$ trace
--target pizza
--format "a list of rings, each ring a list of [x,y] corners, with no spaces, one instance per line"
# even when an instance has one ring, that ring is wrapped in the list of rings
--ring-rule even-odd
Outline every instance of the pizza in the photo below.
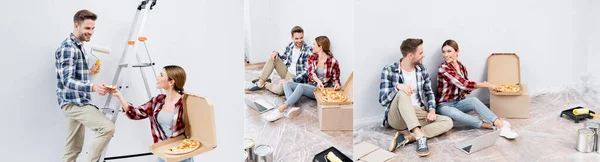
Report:
[[[106,88],[112,89],[116,89],[116,86],[114,85],[105,85]]]
[[[195,150],[200,147],[200,145],[199,141],[191,139],[184,139],[179,145],[168,149],[165,153],[170,154],[176,155],[179,154],[183,154],[191,152]]]
[[[520,89],[519,85],[506,84],[502,84],[498,86],[496,86],[496,90],[499,92],[516,92],[520,91]]]
[[[346,101],[347,97],[340,91],[336,91],[331,89],[323,89],[321,95],[324,101],[329,102],[342,102]]]

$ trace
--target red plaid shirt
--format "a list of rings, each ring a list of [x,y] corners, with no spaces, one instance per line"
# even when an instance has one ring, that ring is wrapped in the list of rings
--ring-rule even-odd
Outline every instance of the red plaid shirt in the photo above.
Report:
[[[183,134],[185,125],[183,119],[183,115],[182,99],[179,99],[175,105],[175,109],[174,120],[177,121],[173,123],[173,131],[172,135],[167,136],[162,129],[159,123],[158,124],[157,116],[160,112],[163,106],[166,96],[165,94],[161,94],[151,99],[146,103],[136,108],[130,103],[125,112],[127,117],[134,120],[141,120],[149,117],[153,139],[155,143],[165,140],[171,137],[176,137]]]
[[[340,77],[340,71],[338,62],[333,56],[329,56],[326,61],[325,64],[326,70],[325,75],[322,81],[323,85],[327,87],[333,87],[335,82],[341,85],[340,82],[339,75]],[[316,81],[311,77],[317,75],[316,72],[317,67],[319,58],[319,55],[316,53],[312,53],[314,54],[309,55],[307,64],[308,66],[307,73],[308,71],[308,83],[311,84],[316,84]]]
[[[473,90],[475,89],[476,82],[468,80],[468,74],[467,70],[464,65],[460,62],[458,62],[461,71],[463,75],[459,74],[455,67],[451,64],[444,62],[439,66],[438,73],[438,85],[437,89],[438,99],[438,103],[447,102],[462,99]]]

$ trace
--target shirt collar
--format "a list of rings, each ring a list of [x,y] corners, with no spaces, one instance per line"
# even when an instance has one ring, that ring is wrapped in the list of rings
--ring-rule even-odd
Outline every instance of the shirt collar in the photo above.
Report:
[[[69,36],[72,42],[73,41],[76,45],[81,46],[82,44],[82,42],[77,39],[73,33],[70,33],[70,36]]]

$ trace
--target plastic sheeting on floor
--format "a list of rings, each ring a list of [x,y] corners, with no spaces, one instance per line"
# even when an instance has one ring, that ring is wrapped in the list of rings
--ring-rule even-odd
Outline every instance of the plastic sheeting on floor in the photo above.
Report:
[[[297,105],[302,108],[302,113],[298,117],[291,119],[283,118],[274,122],[267,122],[261,119],[261,114],[253,109],[246,106],[244,108],[245,116],[244,137],[253,139],[257,145],[269,145],[274,149],[273,156],[273,160],[277,162],[284,161],[298,161],[303,162],[312,161],[315,155],[333,146],[339,150],[351,159],[353,135],[352,137],[352,131],[320,131],[317,113],[317,106],[316,101],[302,96]],[[285,100],[285,96],[278,96],[268,91],[246,94],[245,97],[253,101],[260,98],[264,99],[278,106],[282,104]],[[246,70],[246,86],[252,86],[251,79],[258,77],[260,71]],[[275,75],[272,76],[273,83],[279,82],[279,77]]]
[[[530,96],[531,110],[529,119],[507,119],[511,124],[512,129],[518,133],[519,137],[513,141],[500,137],[493,146],[487,148],[469,155],[455,148],[455,144],[490,132],[493,130],[472,128],[455,122],[455,127],[446,133],[428,140],[429,147],[431,154],[426,157],[419,157],[415,151],[416,143],[411,143],[395,151],[398,161],[415,161],[419,160],[428,161],[600,161],[600,153],[581,153],[575,150],[578,129],[583,127],[586,121],[582,120],[579,124],[566,117],[560,117],[561,111],[578,106],[586,107],[595,112],[600,112],[600,91],[596,81],[586,76],[581,78],[581,82],[575,85],[544,89],[532,92]],[[388,148],[396,130],[381,127],[381,119],[377,118],[355,125],[354,143],[357,144],[363,141],[374,144],[384,149]],[[586,120],[600,122],[599,118],[594,118]]]

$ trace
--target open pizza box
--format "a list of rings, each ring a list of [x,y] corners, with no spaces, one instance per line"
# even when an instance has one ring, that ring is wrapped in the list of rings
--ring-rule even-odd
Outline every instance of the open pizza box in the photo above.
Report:
[[[216,148],[216,134],[214,114],[214,106],[207,98],[188,94],[184,94],[183,99],[185,134],[180,136],[156,143],[150,146],[150,149],[153,154],[168,162],[176,162],[201,154],[212,150]],[[165,153],[168,149],[178,145],[186,138],[188,138],[199,141],[201,146],[197,149],[189,153],[177,155],[173,155]]]
[[[527,85],[522,83],[520,79],[520,61],[518,56],[514,53],[493,53],[488,58],[488,82],[498,86],[502,84],[518,84],[519,88],[519,92],[498,92],[490,91],[490,110],[500,118],[529,118],[530,114],[529,91]]]
[[[502,85],[500,84],[516,85],[519,87],[519,91],[515,92],[501,92],[491,91],[490,93],[494,95],[523,95],[523,87],[521,83],[520,76],[520,63],[519,58],[516,54],[512,53],[492,53],[488,58],[488,82],[489,82],[497,86]]]
[[[347,97],[346,101],[342,102],[327,102],[321,97],[322,91],[318,88],[315,89],[314,92],[317,103],[318,111],[319,123],[321,130],[353,130],[353,71],[346,81],[342,86],[341,90],[343,94]]]

